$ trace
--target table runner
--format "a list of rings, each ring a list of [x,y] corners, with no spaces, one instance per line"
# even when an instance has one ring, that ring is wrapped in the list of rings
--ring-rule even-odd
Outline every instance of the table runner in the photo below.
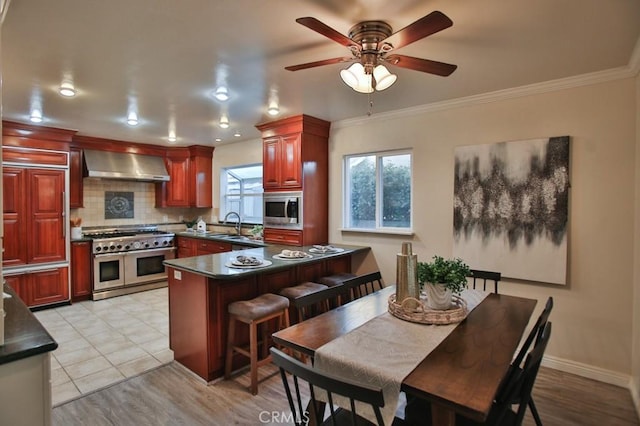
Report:
[[[458,324],[438,325],[417,324],[399,319],[386,312],[344,335],[322,346],[315,351],[314,366],[317,370],[343,378],[347,378],[360,383],[382,388],[384,397],[385,405],[382,409],[382,415],[386,425],[390,425],[394,418],[402,381],[423,359],[445,339]],[[475,308],[489,293],[477,290],[465,289],[460,296],[466,301],[469,312]],[[356,408],[359,414],[376,423],[375,415],[369,405],[358,404]],[[349,407],[349,401],[334,395],[334,400],[338,405]]]

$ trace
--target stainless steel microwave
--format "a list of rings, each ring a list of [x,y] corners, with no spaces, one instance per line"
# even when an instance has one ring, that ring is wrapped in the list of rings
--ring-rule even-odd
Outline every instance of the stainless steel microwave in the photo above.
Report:
[[[275,228],[292,229],[303,229],[302,206],[303,199],[301,191],[291,192],[263,193],[264,207],[264,226]]]

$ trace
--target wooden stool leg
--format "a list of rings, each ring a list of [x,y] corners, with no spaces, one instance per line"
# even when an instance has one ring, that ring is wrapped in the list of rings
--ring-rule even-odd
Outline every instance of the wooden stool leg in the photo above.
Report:
[[[235,329],[235,325],[236,319],[234,315],[230,315],[229,319],[229,323],[227,339],[227,344],[225,360],[225,373],[224,375],[225,379],[229,379],[231,372],[232,366],[233,352],[233,348],[235,339],[234,337]]]
[[[257,388],[258,356],[257,325],[255,321],[251,321],[249,325],[250,329],[250,369],[251,383],[250,388],[253,395],[257,395]]]
[[[262,347],[261,359],[265,359],[269,354],[269,335],[268,330],[269,332],[268,322],[264,322],[259,325],[261,329]]]

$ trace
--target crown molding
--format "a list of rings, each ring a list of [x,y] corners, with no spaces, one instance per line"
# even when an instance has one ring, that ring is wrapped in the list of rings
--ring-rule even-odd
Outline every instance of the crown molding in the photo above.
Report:
[[[607,70],[527,85],[459,98],[380,113],[367,117],[360,117],[342,120],[332,123],[332,128],[341,128],[365,124],[371,122],[409,116],[438,111],[502,101],[522,97],[607,82],[632,77],[638,74],[640,66],[640,54],[639,41],[628,65]]]

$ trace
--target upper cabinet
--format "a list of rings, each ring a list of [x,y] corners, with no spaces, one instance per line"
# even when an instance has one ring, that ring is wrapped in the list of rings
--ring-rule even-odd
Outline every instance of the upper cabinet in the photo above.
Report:
[[[70,208],[79,208],[83,207],[83,156],[82,149],[74,147],[71,147],[69,151],[69,175],[70,179],[69,186],[69,200]]]
[[[170,177],[170,182],[156,183],[156,207],[212,207],[212,165],[213,147],[192,146],[187,148],[171,148],[167,150],[165,161]]]
[[[265,138],[263,142],[263,188],[266,190],[293,189],[302,189],[302,177],[301,148],[300,144],[301,140],[301,133],[294,133],[294,134]]]

